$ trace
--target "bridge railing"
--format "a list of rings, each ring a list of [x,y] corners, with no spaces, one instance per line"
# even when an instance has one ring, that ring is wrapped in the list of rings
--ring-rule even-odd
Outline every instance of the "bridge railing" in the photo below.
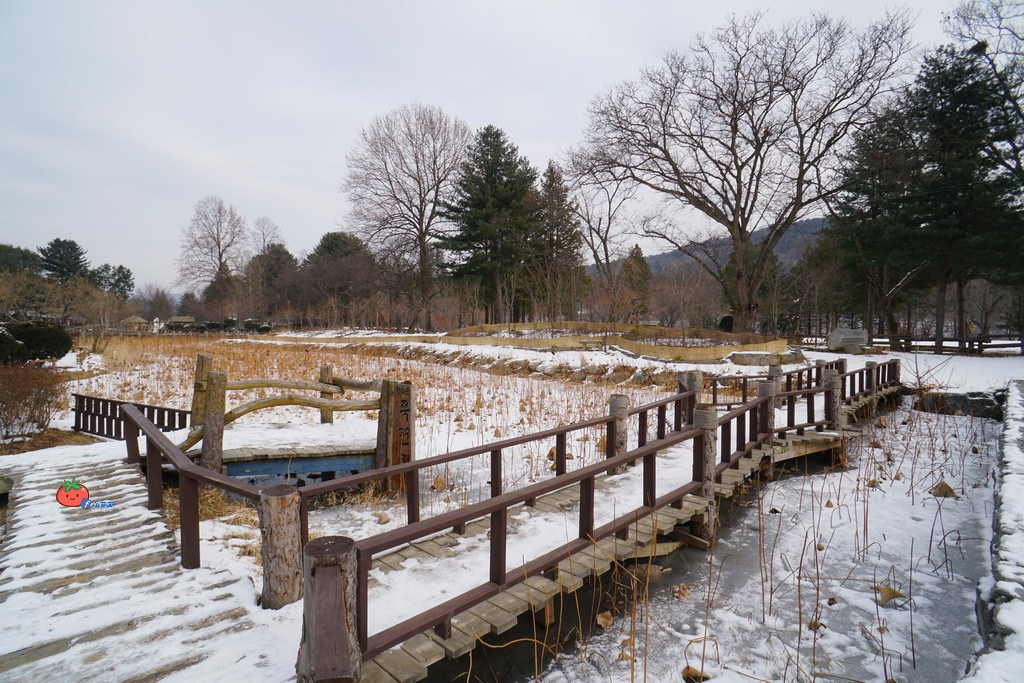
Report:
[[[846,372],[846,359],[839,359],[826,362],[820,361],[814,366],[799,368],[785,372],[779,371],[777,375],[770,372],[765,374],[725,375],[710,378],[711,405],[730,407],[746,402],[755,395],[754,388],[757,382],[778,376],[787,391],[813,386],[822,386],[824,369],[835,369],[841,373]]]
[[[686,495],[702,492],[712,482],[721,481],[723,473],[770,439],[773,433],[837,427],[830,423],[828,401],[839,401],[839,397],[798,374],[793,374],[792,383],[799,385],[808,380],[813,384],[776,395],[772,393],[751,399],[739,407],[718,416],[716,429],[708,431],[691,425],[696,392],[684,392],[629,411],[642,417],[635,448],[615,453],[609,458],[514,491],[494,490],[492,498],[423,520],[417,519],[402,528],[355,541],[356,569],[355,615],[356,635],[364,661],[426,629],[437,628],[442,633],[451,628],[451,617],[478,604],[521,581],[545,571],[602,540],[626,530],[632,524],[666,506],[682,507]],[[444,602],[372,634],[368,630],[368,595],[369,573],[374,558],[386,552],[451,529],[465,529],[467,522],[486,517],[490,518],[488,580]],[[512,569],[507,568],[507,523],[511,507],[531,504],[540,497],[578,485],[580,501],[575,538]],[[642,466],[642,479],[636,507],[597,527],[595,520],[595,478],[611,471],[619,471],[639,461]],[[671,490],[658,496],[657,452],[689,443],[693,475],[675,483]],[[776,400],[793,407],[801,400],[811,405],[805,418],[788,409],[786,422],[774,425]],[[542,433],[548,435],[604,422],[610,431],[615,422],[611,415]],[[704,472],[705,440],[715,439],[716,463],[713,471]],[[650,440],[646,429],[651,411],[658,414],[656,439]],[[669,431],[670,423],[665,416],[669,405],[674,405],[680,428]],[[376,473],[378,480],[400,470],[410,472],[405,465]],[[502,443],[524,443],[540,435],[530,435]],[[493,444],[470,450],[479,454],[500,444]],[[439,458],[466,457],[467,450]],[[309,599],[316,600],[315,591],[307,588]],[[334,638],[339,635],[326,633],[320,637]]]
[[[152,423],[162,432],[175,431],[188,428],[190,411],[178,409],[137,403],[73,393],[71,395],[73,400],[74,430],[94,435],[117,440],[125,440],[120,407],[126,404],[134,406]]]
[[[178,474],[181,567],[190,569],[200,567],[199,526],[199,484],[209,485],[253,501],[260,500],[260,491],[256,487],[194,463],[133,405],[126,404],[121,407],[129,464],[140,464],[142,460],[139,448],[139,436],[145,437],[145,461],[148,497],[146,506],[151,510],[163,509],[163,492],[162,463],[166,460]]]
[[[896,385],[900,383],[900,363],[897,358],[883,363],[866,362],[865,367],[840,374],[840,379],[842,384],[841,397],[845,404],[850,404],[873,393],[878,389]]]
[[[645,443],[649,437],[650,413],[655,413],[654,425],[659,439],[665,438],[671,424],[672,432],[679,432],[692,421],[692,412],[697,400],[697,391],[683,391],[666,398],[628,410],[621,416],[607,415],[495,442],[347,476],[303,487],[299,490],[302,543],[307,542],[309,533],[308,512],[312,500],[327,493],[363,486],[398,481],[400,494],[404,497],[408,524],[413,525],[421,521],[420,496],[421,473],[425,470],[447,465],[478,456],[488,456],[490,471],[490,498],[505,494],[508,488],[503,480],[503,456],[510,449],[529,444],[544,444],[554,439],[553,467],[555,479],[567,474],[567,447],[569,435],[598,428],[604,431],[604,464],[618,456],[617,446],[628,432],[627,419],[636,417],[638,438]],[[460,532],[471,518],[464,518],[452,526]]]

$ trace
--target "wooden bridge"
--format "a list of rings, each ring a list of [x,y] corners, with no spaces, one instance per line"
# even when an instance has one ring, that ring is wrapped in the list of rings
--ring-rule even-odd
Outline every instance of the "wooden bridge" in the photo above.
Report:
[[[130,462],[139,462],[138,435],[145,436],[149,508],[161,508],[160,462],[167,461],[178,470],[180,485],[182,567],[199,567],[198,484],[217,486],[258,503],[263,534],[264,606],[275,607],[304,598],[303,642],[298,658],[302,680],[419,680],[440,657],[459,657],[472,649],[480,637],[509,630],[523,613],[531,613],[544,624],[553,618],[553,598],[579,589],[585,580],[608,572],[614,562],[660,554],[683,543],[704,546],[714,537],[719,497],[728,497],[762,465],[840,447],[849,421],[901,390],[898,360],[847,372],[842,360],[783,373],[774,366],[767,375],[728,378],[756,390],[756,396],[725,397],[726,388],[715,392],[719,405],[700,403],[704,380],[698,371],[680,378],[677,394],[631,409],[622,395],[612,397],[609,415],[557,428],[303,487],[273,487],[264,491],[195,465],[133,406],[122,406]],[[426,561],[451,557],[461,536],[485,536],[490,549],[488,580],[420,613],[370,633],[368,591],[374,586],[371,570],[408,572],[415,582],[415,570],[402,568],[411,559]],[[358,485],[388,486],[405,496],[407,526],[356,541],[334,536],[308,540],[308,509],[319,496]],[[464,508],[421,519],[420,476],[425,469],[479,456],[490,459],[490,497]],[[518,566],[508,567],[508,522],[511,514],[559,514],[576,513],[577,537]],[[502,480],[503,452],[527,444],[542,447],[552,442],[554,477],[521,488],[507,489]],[[642,469],[642,484],[635,507],[598,526],[594,501],[609,487],[608,476],[636,465]],[[569,434],[603,428],[605,459],[570,470],[567,448]],[[659,453],[692,447],[692,476],[667,483],[658,479]],[[629,433],[636,434],[634,445],[627,442]]]

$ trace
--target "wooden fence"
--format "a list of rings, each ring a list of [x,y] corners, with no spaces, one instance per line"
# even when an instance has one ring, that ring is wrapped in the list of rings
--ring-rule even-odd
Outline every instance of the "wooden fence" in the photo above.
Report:
[[[190,412],[185,410],[123,401],[79,394],[72,394],[74,422],[73,430],[116,440],[125,440],[120,407],[124,405],[132,405],[137,409],[161,432],[177,431],[188,427]]]

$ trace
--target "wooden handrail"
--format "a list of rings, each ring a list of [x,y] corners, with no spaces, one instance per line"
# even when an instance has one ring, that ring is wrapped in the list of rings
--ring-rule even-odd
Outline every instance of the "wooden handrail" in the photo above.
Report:
[[[196,464],[189,458],[130,403],[121,406],[122,415],[136,427],[142,434],[179,473],[200,483],[212,485],[252,500],[259,500],[259,491],[256,487],[220,473],[202,467]]]

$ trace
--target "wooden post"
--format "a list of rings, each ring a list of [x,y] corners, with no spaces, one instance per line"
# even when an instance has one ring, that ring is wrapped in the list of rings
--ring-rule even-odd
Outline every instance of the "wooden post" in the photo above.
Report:
[[[212,367],[212,355],[207,353],[201,353],[197,355],[195,372],[194,389],[191,411],[191,423],[193,428],[203,425],[205,400],[208,375]]]
[[[223,445],[223,436],[227,378],[226,373],[212,371],[207,374],[203,419],[203,428],[202,447],[200,461],[201,466],[219,473],[222,467]]]
[[[824,374],[824,381],[827,392],[825,396],[825,414],[829,424],[830,428],[840,431],[846,426],[842,424],[842,402],[841,393],[842,381],[839,375],[839,371],[834,369],[825,369]]]
[[[865,364],[866,371],[865,376],[865,388],[869,394],[873,393],[876,388],[877,368],[877,363],[873,361],[867,361]]]
[[[776,395],[782,391],[782,369],[781,365],[770,365],[768,369],[768,380],[774,382],[776,389]],[[779,405],[779,399],[776,399],[775,404],[777,408]]]
[[[297,679],[302,683],[321,681],[355,682],[359,680],[362,657],[358,641],[357,572],[355,542],[348,537],[329,536],[311,540],[302,550],[304,591],[302,634],[296,667]]]
[[[703,386],[703,374],[701,370],[686,371],[686,389],[689,391],[693,391],[697,392],[697,398],[699,403]]]
[[[609,413],[614,427],[611,434],[606,435],[606,458],[612,458],[624,454],[628,451],[627,438],[628,434],[627,427],[629,404],[629,397],[624,394],[612,394],[609,399]],[[624,466],[616,469],[611,473],[620,473],[626,470]]]
[[[319,382],[327,384],[331,383],[332,375],[332,366],[328,364],[319,366]],[[334,410],[320,409],[320,420],[321,424],[333,424],[334,418]],[[332,392],[321,392],[320,397],[324,399],[332,399]]]
[[[759,422],[761,426],[760,430],[768,434],[768,445],[774,444],[775,438],[775,415],[774,400],[770,400],[760,405],[760,409]],[[769,380],[765,380],[757,382],[757,393],[758,397],[774,397],[777,392],[777,388],[775,383]]]
[[[146,440],[146,465],[147,491],[148,495],[147,506],[148,510],[158,510],[162,508],[162,481],[161,454],[155,442],[147,435]]]
[[[824,382],[823,376],[824,366],[828,363],[823,359],[819,359],[815,362],[814,377],[814,386],[824,386],[823,382]]]
[[[414,460],[415,436],[415,388],[411,383],[385,379],[382,383],[380,406],[378,417],[378,433],[375,457],[375,469],[408,462]]]
[[[179,509],[181,566],[186,569],[194,569],[200,566],[199,500],[198,481],[187,476],[179,476]]]
[[[698,529],[698,535],[703,539],[710,542],[714,535],[717,523],[717,509],[714,486],[716,477],[718,416],[714,405],[699,404],[694,408],[693,427],[703,430],[700,438],[695,441],[695,449],[700,446],[700,453],[695,452],[695,474],[699,475],[701,484],[700,495],[712,502]]]
[[[293,485],[277,485],[261,491],[258,506],[258,512],[262,543],[261,554],[263,573],[263,585],[260,605],[266,609],[278,609],[302,598],[302,572],[299,506],[299,492]]]

